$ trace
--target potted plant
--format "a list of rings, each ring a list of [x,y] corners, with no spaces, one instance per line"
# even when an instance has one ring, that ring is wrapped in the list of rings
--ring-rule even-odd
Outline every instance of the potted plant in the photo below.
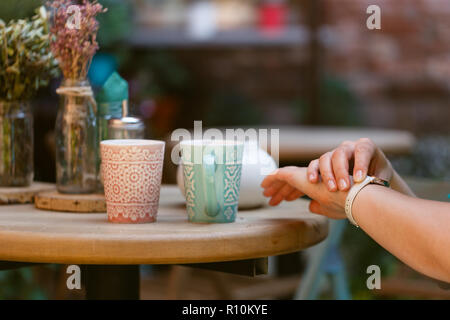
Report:
[[[81,0],[75,3],[70,0],[55,0],[47,4],[53,9],[53,19],[50,31],[51,35],[50,42],[51,50],[58,62],[64,78],[63,82],[57,92],[60,96],[60,104],[55,127],[56,149],[56,184],[59,192],[75,194],[84,193],[92,193],[96,191],[97,175],[97,147],[96,106],[91,87],[87,79],[87,75],[92,58],[99,47],[96,38],[99,25],[96,16],[100,13],[107,11],[96,1]],[[70,6],[76,4],[76,11]],[[72,25],[68,26],[68,21],[73,21]]]
[[[29,186],[33,180],[33,119],[30,104],[30,100],[39,88],[48,84],[49,80],[57,74],[57,67],[49,47],[49,37],[47,21],[47,12],[44,7],[40,7],[31,19],[12,20],[7,24],[0,19],[0,186]]]

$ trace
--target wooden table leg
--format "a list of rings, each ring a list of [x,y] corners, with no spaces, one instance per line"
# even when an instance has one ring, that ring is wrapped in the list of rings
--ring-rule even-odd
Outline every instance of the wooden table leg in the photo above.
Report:
[[[140,279],[139,265],[84,265],[84,271],[86,275],[86,299],[90,300],[101,299],[109,300],[116,299],[124,299],[137,300],[139,299]]]

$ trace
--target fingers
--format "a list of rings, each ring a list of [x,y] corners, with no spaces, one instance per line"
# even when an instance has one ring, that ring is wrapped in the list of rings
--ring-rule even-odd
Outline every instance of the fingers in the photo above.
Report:
[[[316,184],[319,180],[319,170],[323,181],[326,185],[328,190],[333,192],[338,190],[347,191],[351,185],[349,174],[350,161],[354,158],[354,164],[353,177],[355,182],[360,182],[364,180],[369,172],[369,168],[377,150],[375,145],[369,138],[361,138],[357,142],[347,141],[343,142],[337,149],[324,154],[317,160],[312,160],[307,169],[308,177],[308,181]]]
[[[261,185],[263,188],[267,188],[270,184],[271,181],[283,181],[289,184],[298,189],[301,189],[301,186],[304,185],[304,181],[306,177],[306,168],[296,167],[292,166],[281,168],[276,170],[275,173],[265,179]]]
[[[293,201],[298,199],[303,196],[305,195],[300,191],[296,189],[294,189],[294,191],[284,199],[287,201]]]
[[[317,159],[312,161],[311,161],[307,169],[307,173],[308,179],[311,183],[317,183],[319,180],[319,160]]]
[[[285,184],[286,186],[286,182],[280,180],[276,180],[264,190],[263,195],[267,197],[271,197],[277,193]]]
[[[346,143],[342,143],[333,153],[331,159],[333,171],[335,177],[337,182],[337,186],[340,191],[346,191],[350,188],[349,165],[350,160],[353,158],[354,145],[350,142]]]
[[[332,192],[337,191],[336,181],[333,173],[331,157],[332,153],[328,152],[323,155],[319,158],[319,167],[323,182],[325,183],[328,189],[328,190]]]
[[[295,190],[293,187],[288,184],[286,184],[281,188],[280,188],[278,192],[274,195],[273,196],[269,202],[269,205],[274,206],[278,205],[281,202]]]
[[[267,176],[261,184],[264,189],[263,193],[264,196],[272,198],[269,203],[271,205],[278,205],[282,200],[292,201],[304,195],[303,191],[301,189],[306,183],[306,168],[290,167],[286,167],[277,170],[271,175]]]
[[[362,138],[356,142],[355,146],[354,155],[354,170],[353,174],[355,182],[362,182],[367,176],[370,164],[375,152],[376,148],[374,144],[370,139],[366,138]]]
[[[311,200],[309,204],[309,208],[310,212],[318,214],[323,214],[319,202],[315,201],[316,200]]]
[[[277,175],[279,169],[276,169],[275,171],[265,177],[265,178],[261,184],[261,187],[265,189],[266,188],[273,184],[274,182],[278,180]]]

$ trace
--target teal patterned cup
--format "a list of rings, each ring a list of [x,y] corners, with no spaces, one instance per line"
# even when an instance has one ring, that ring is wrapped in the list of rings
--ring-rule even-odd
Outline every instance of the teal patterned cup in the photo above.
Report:
[[[243,143],[225,140],[189,140],[180,143],[181,156],[183,167],[185,189],[186,203],[189,221],[201,223],[229,223],[235,221],[238,207],[241,174],[243,153]]]

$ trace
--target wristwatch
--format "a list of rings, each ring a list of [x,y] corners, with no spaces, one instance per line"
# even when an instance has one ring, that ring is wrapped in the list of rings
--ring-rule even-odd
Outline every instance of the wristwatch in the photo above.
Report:
[[[365,180],[359,183],[355,183],[350,189],[347,195],[345,203],[345,212],[348,219],[351,223],[357,227],[359,227],[355,220],[354,219],[352,213],[352,208],[353,202],[356,197],[361,190],[366,186],[370,184],[375,184],[380,185],[386,187],[390,187],[390,185],[388,181],[375,177],[371,176],[367,176]]]

